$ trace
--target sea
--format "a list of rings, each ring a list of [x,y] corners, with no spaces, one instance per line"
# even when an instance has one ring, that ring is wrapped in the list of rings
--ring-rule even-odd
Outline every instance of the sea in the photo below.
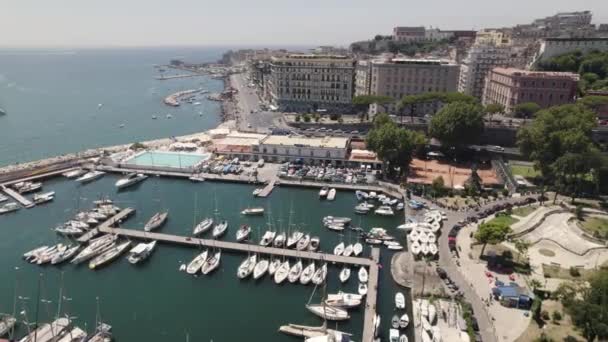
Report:
[[[37,266],[22,261],[22,254],[36,247],[67,241],[51,230],[81,211],[93,207],[92,201],[104,197],[111,197],[119,207],[135,207],[136,214],[121,224],[123,228],[140,229],[155,212],[169,210],[169,222],[159,231],[179,235],[189,235],[197,222],[217,212],[230,223],[224,239],[233,241],[239,225],[248,224],[253,227],[253,244],[269,228],[280,231],[296,228],[321,238],[321,250],[330,254],[339,242],[354,243],[358,238],[354,231],[335,232],[322,227],[321,219],[327,215],[352,217],[354,224],[364,228],[383,227],[405,244],[405,235],[394,228],[403,221],[402,217],[356,216],[352,210],[357,201],[353,193],[339,191],[335,201],[319,201],[318,190],[278,187],[267,199],[253,198],[253,185],[208,182],[196,183],[184,180],[153,177],[121,193],[115,189],[116,175],[108,175],[85,186],[61,177],[44,181],[44,191],[56,191],[54,202],[0,217],[0,313],[14,313],[21,320],[16,337],[23,336],[30,327],[67,315],[81,328],[92,331],[99,319],[113,326],[115,341],[297,341],[302,339],[280,334],[277,330],[283,324],[321,325],[323,321],[305,309],[306,303],[320,303],[323,293],[357,292],[357,268],[345,285],[337,277],[343,265],[330,265],[327,287],[319,287],[288,284],[276,285],[271,278],[239,280],[236,275],[237,267],[247,255],[223,251],[220,268],[208,276],[193,277],[179,271],[179,267],[201,253],[201,249],[163,244],[141,265],[131,265],[122,257],[94,272],[85,265]],[[205,77],[160,81],[153,79],[159,72],[155,66],[176,58],[192,61],[215,61],[224,50],[211,48],[174,48],[162,49],[79,50],[75,51],[0,50],[0,105],[8,114],[0,118],[0,166],[96,147],[191,133],[214,127],[220,121],[218,104],[201,98],[199,106],[186,105],[176,108],[165,107],[161,100],[168,94],[181,90],[202,87],[212,92],[222,90],[222,82]],[[381,316],[381,335],[387,341],[396,291],[408,292],[393,281],[390,272],[391,251],[382,249],[377,311]],[[329,327],[352,333],[354,341],[360,341],[363,323],[363,308],[353,309],[349,321],[329,323]],[[239,211],[252,206],[262,206],[267,210],[264,217],[243,217]],[[411,325],[407,336],[413,340]],[[167,112],[174,118],[165,119]]]

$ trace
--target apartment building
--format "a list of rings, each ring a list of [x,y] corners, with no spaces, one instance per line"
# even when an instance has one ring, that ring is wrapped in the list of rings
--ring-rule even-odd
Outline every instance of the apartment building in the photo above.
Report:
[[[397,42],[413,42],[422,41],[426,40],[425,30],[425,26],[418,26],[414,27],[393,27],[393,40]]]
[[[608,51],[608,37],[604,38],[547,38],[542,42],[539,53],[539,61],[545,60],[557,56],[576,51],[579,51],[583,53],[587,53],[593,51],[601,51],[605,52]]]

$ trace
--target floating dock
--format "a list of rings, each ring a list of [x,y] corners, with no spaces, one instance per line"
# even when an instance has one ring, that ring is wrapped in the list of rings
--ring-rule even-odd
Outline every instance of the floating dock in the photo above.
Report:
[[[277,181],[276,178],[274,179],[272,179],[269,184],[267,184],[257,196],[258,197],[264,198],[268,197],[273,190]]]
[[[18,202],[26,208],[30,208],[32,207],[36,205],[28,199],[12,189],[8,188],[9,187],[2,186],[2,190],[5,194],[9,196]]]
[[[91,239],[96,236],[100,233],[100,228],[109,227],[117,223],[119,223],[135,212],[135,209],[131,208],[125,208],[115,215],[101,224],[97,227],[89,231],[77,239],[78,243],[83,243],[87,242]]]

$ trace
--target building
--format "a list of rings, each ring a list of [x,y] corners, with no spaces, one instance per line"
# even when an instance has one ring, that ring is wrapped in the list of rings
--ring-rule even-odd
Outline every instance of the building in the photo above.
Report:
[[[583,11],[579,12],[564,12],[551,16],[534,20],[531,24],[518,25],[513,28],[513,33],[514,37],[526,39],[531,38],[535,39],[555,37],[570,38],[593,37],[597,35],[595,25],[591,24],[592,14],[590,11]]]
[[[425,30],[425,40],[428,41],[439,41],[449,39],[455,36],[453,31],[443,31],[437,28],[430,28]]]
[[[475,43],[478,44],[500,46],[511,45],[511,41],[510,37],[501,30],[488,29],[486,30],[482,30],[476,33]]]
[[[423,26],[418,26],[416,27],[394,27],[393,32],[393,40],[396,42],[417,42],[426,40],[425,27]]]
[[[370,95],[371,77],[371,61],[362,60],[357,62],[355,70],[355,96]]]
[[[257,158],[262,158],[268,161],[275,162],[283,162],[299,160],[305,163],[312,164],[322,164],[344,165],[348,158],[348,154],[349,138],[341,137],[313,137],[291,136],[269,135],[253,148]]]
[[[458,91],[481,99],[483,94],[485,80],[487,73],[495,67],[515,67],[524,68],[528,63],[529,58],[525,52],[526,47],[517,47],[505,45],[503,46],[497,46],[490,44],[476,44],[471,47],[466,57],[462,62],[458,87]]]
[[[389,105],[380,109],[372,105],[372,115],[381,110],[385,110],[391,114],[395,114],[397,111],[396,101],[407,95],[414,95],[432,92],[453,92],[457,90],[459,77],[459,65],[445,60],[425,59],[409,59],[396,58],[387,60],[376,60],[371,62],[370,72],[371,76],[369,93],[372,95],[389,96],[395,99],[395,103]],[[422,106],[416,110],[418,114],[426,114],[433,110]]]
[[[328,55],[305,55],[299,54],[271,58],[270,65],[270,75],[268,85],[269,96],[272,104],[284,111],[315,111],[322,109],[329,111],[349,111],[352,107],[352,101],[354,90],[355,60],[346,56]]]
[[[482,103],[485,105],[493,103],[504,105],[506,113],[512,112],[515,106],[521,103],[530,102],[537,103],[541,108],[545,108],[557,105],[572,103],[576,100],[578,82],[579,78],[578,74],[566,72],[545,72],[529,71],[512,68],[495,68],[488,73],[486,80]]]
[[[583,53],[587,53],[596,50],[604,52],[608,51],[608,38],[546,38],[542,43],[540,48],[538,61],[542,61],[557,56],[576,51],[579,51]]]

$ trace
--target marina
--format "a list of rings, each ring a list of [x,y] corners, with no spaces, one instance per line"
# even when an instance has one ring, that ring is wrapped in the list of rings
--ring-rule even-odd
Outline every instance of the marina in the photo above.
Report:
[[[5,194],[9,196],[18,202],[26,208],[31,208],[36,205],[33,203],[28,199],[24,196],[23,196],[16,191],[8,187],[3,185],[2,190]]]

